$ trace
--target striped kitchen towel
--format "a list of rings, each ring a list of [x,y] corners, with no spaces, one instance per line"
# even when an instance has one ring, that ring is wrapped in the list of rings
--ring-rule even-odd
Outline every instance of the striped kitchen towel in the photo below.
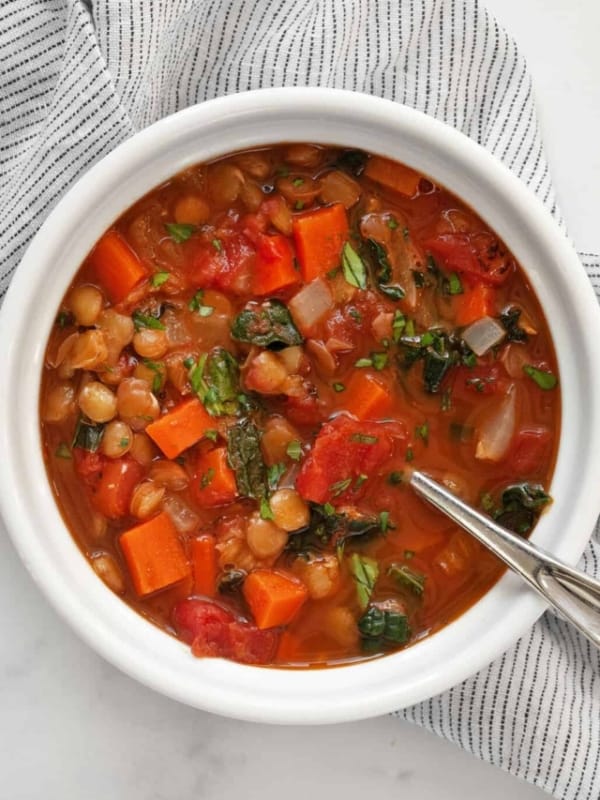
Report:
[[[503,160],[543,201],[560,222],[551,179],[541,143],[528,70],[514,42],[475,0],[86,0],[2,0],[0,8],[0,290],[3,294],[26,246],[56,202],[82,173],[129,135],[168,113],[215,96],[265,86],[310,85],[340,87],[383,96],[415,107],[464,131]],[[600,654],[553,614],[547,613],[520,642],[490,667],[445,694],[398,713],[452,741],[480,757],[534,783],[561,798],[593,799],[600,797]],[[581,561],[587,571],[600,576],[598,530]],[[596,255],[581,254],[591,280],[600,295],[600,261]]]

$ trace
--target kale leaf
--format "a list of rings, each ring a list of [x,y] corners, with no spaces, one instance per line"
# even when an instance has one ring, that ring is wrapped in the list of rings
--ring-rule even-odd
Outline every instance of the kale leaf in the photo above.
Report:
[[[263,347],[270,347],[274,349],[302,344],[303,338],[295,325],[285,304],[275,299],[270,299],[258,304],[253,304],[239,313],[233,321],[231,333],[233,339]]]

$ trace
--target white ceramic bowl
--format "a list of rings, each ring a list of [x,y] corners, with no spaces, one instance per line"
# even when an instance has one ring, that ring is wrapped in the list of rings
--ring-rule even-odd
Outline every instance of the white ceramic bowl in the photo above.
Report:
[[[600,375],[594,350],[600,340],[600,314],[590,286],[575,253],[544,208],[512,174],[483,149],[458,132],[405,106],[364,95],[321,89],[267,89],[223,98],[184,110],[149,127],[121,145],[88,172],[57,205],[29,247],[5,299],[0,320],[0,454],[0,499],[3,516],[19,553],[37,584],[84,640],[115,665],[156,690],[191,705],[228,716],[265,722],[324,723],[369,717],[426,699],[465,679],[497,657],[524,633],[544,610],[544,603],[507,573],[475,606],[441,631],[406,650],[380,659],[333,669],[297,671],[254,667],[218,660],[192,658],[189,648],[144,620],[103,585],[76,546],[55,505],[42,460],[38,415],[38,400],[44,350],[61,299],[73,275],[97,238],[136,199],[184,167],[240,149],[285,141],[311,141],[357,147],[401,160],[429,175],[468,202],[505,241],[522,264],[547,314],[557,351],[562,386],[563,416],[559,455],[551,490],[555,502],[536,528],[532,541],[574,564],[585,547],[600,508]]]

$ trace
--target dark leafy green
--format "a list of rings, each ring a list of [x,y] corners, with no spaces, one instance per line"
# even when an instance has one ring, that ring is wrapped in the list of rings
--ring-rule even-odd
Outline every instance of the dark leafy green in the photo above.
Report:
[[[390,283],[392,276],[392,269],[385,247],[374,239],[370,238],[365,240],[365,245],[364,250],[371,267],[375,282],[379,290],[385,295],[393,300],[399,300],[405,297],[405,291],[400,285]]]
[[[239,591],[247,575],[245,570],[233,568],[222,573],[219,579],[217,588],[220,594],[232,594]]]
[[[362,638],[367,641],[373,646],[383,646],[387,644],[402,644],[409,640],[411,633],[406,615],[396,611],[381,608],[372,604],[358,622],[358,628]]]
[[[338,157],[335,163],[336,166],[357,177],[361,175],[365,168],[369,156],[365,152],[358,150],[344,150]]]
[[[414,594],[420,597],[423,595],[425,583],[425,575],[414,570],[404,564],[397,564],[393,563],[388,569],[388,574],[401,586],[408,589]]]
[[[269,493],[267,468],[263,460],[260,444],[260,432],[255,423],[249,419],[244,419],[229,428],[227,449],[229,464],[235,472],[238,491],[243,496],[266,501]]]
[[[442,330],[433,329],[419,335],[400,335],[397,340],[400,349],[399,358],[400,366],[407,369],[419,361],[423,361],[423,381],[425,390],[432,394],[440,392],[444,378],[452,366],[461,363],[468,363],[472,366],[472,352],[462,340]]]
[[[287,550],[298,553],[306,553],[331,549],[341,551],[348,540],[373,535],[381,534],[380,524],[377,517],[365,516],[351,509],[338,513],[329,503],[324,506],[312,503],[309,525],[291,534],[288,539]]]
[[[208,354],[203,354],[196,363],[192,362],[189,371],[190,382],[194,391],[212,416],[235,415],[241,410],[241,400],[239,380],[239,368],[236,360],[228,351],[221,347],[216,347]]]
[[[507,306],[501,313],[499,317],[501,324],[505,328],[507,336],[507,340],[521,343],[527,341],[528,337],[526,332],[519,324],[519,322],[522,310],[514,306]]]
[[[532,528],[544,507],[553,501],[540,484],[519,483],[506,487],[502,493],[499,507],[493,513],[495,520],[501,525],[520,534],[528,533]]]
[[[279,348],[302,344],[303,338],[295,325],[285,304],[275,299],[269,299],[258,305],[254,305],[245,309],[237,315],[232,324],[231,334],[233,339],[263,347]]]
[[[104,433],[105,425],[100,423],[95,423],[80,417],[77,422],[72,443],[73,448],[78,447],[91,452],[96,452],[100,446]]]

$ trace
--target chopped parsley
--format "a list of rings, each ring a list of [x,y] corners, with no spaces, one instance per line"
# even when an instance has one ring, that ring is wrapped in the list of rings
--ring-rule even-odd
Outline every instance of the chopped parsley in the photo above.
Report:
[[[267,480],[270,491],[277,488],[280,479],[286,470],[286,465],[280,462],[272,465],[267,468]]]
[[[363,556],[357,553],[353,553],[350,557],[349,562],[350,571],[355,581],[358,601],[362,612],[367,609],[372,594],[379,575],[379,568],[377,562],[373,559],[367,556]]]
[[[221,240],[217,238],[214,238],[211,243],[216,251],[220,253],[221,252],[223,248]]]
[[[392,577],[396,582],[410,590],[411,592],[420,597],[423,595],[426,577],[422,574],[405,565],[393,564],[388,569],[388,575]]]
[[[171,239],[177,243],[181,243],[188,240],[196,230],[196,226],[191,224],[183,223],[166,223],[165,227],[171,238]]]
[[[366,444],[372,445],[378,443],[378,437],[370,435],[359,433],[355,433],[350,436],[351,441]]]
[[[63,442],[61,442],[56,449],[54,453],[56,457],[61,459],[70,460],[72,457],[71,451],[67,444]]]
[[[356,288],[364,290],[367,285],[367,272],[365,264],[359,255],[348,242],[344,246],[342,252],[342,266],[344,277],[347,283]]]
[[[552,372],[539,369],[531,365],[527,364],[523,366],[524,372],[543,390],[547,391],[555,388],[558,383],[558,380]]]
[[[209,317],[214,311],[214,307],[203,304],[204,292],[203,290],[198,290],[191,299],[188,304],[190,311],[196,312],[202,317]]]
[[[415,432],[416,436],[422,439],[427,446],[429,439],[429,425],[427,421],[421,425],[415,426]]]
[[[151,285],[156,288],[158,288],[164,284],[169,279],[170,275],[169,271],[160,271],[153,274],[151,278]]]
[[[133,320],[135,330],[139,332],[140,330],[144,329],[165,330],[165,326],[158,317],[135,310],[132,315],[132,322]]]
[[[268,500],[265,496],[260,498],[259,505],[259,509],[260,517],[264,520],[274,520],[274,515]]]
[[[332,484],[329,488],[329,490],[334,497],[337,497],[342,494],[350,487],[352,480],[351,478],[347,478],[336,482]]]
[[[287,446],[286,450],[287,456],[294,461],[298,461],[302,455],[302,449],[300,441],[296,440],[291,440]]]
[[[215,474],[214,468],[210,467],[207,472],[203,474],[201,478],[200,483],[201,488],[205,488],[209,486],[213,479]]]
[[[333,386],[334,391],[337,393],[343,392],[346,388],[344,384],[340,382],[334,382],[332,386]]]

